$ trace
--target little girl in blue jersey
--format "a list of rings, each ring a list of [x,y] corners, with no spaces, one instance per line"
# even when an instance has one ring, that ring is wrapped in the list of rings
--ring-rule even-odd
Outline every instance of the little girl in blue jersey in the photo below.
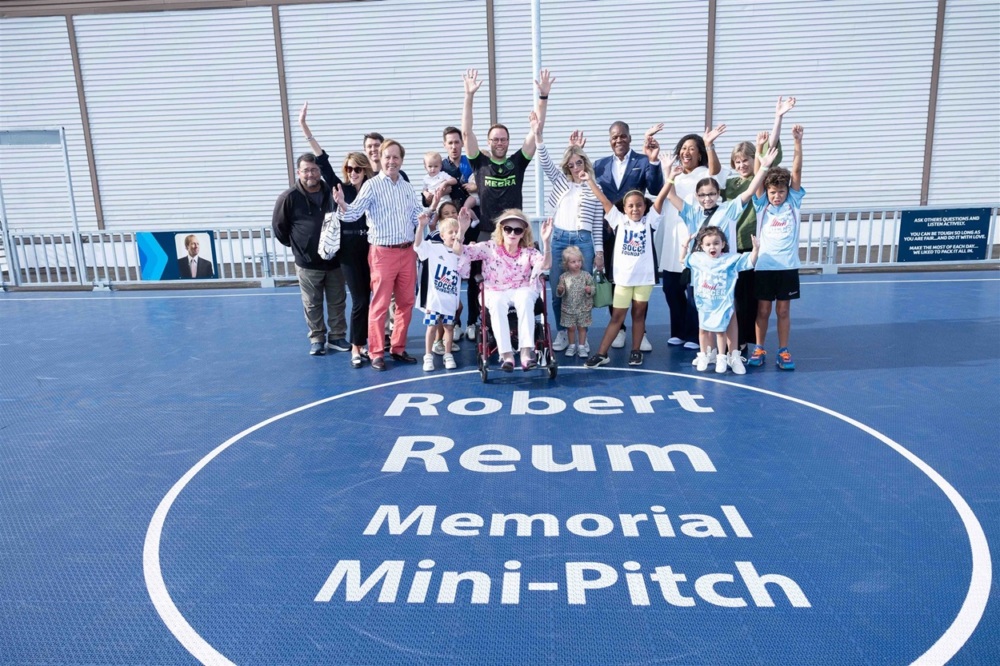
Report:
[[[738,272],[752,269],[757,259],[759,246],[756,236],[752,237],[753,251],[748,254],[731,254],[725,232],[719,226],[708,226],[701,229],[695,238],[695,251],[687,254],[690,243],[685,243],[682,260],[692,273],[691,281],[698,312],[700,329],[715,334],[718,349],[715,371],[722,375],[730,366],[735,374],[746,374],[740,357],[737,342],[738,332],[737,322],[734,314],[734,292]],[[696,361],[696,369],[702,373],[708,369],[708,349],[703,339]]]
[[[765,175],[778,154],[778,149],[772,148],[761,159],[761,166],[746,189],[732,200],[719,203],[720,191],[716,180],[710,177],[699,181],[695,189],[699,204],[691,204],[680,198],[673,188],[674,179],[683,172],[679,165],[674,166],[667,177],[667,196],[672,205],[677,209],[692,238],[702,229],[712,225],[720,228],[726,239],[736,239],[737,228],[745,206],[764,179]],[[702,354],[706,355],[703,365],[713,362],[719,364],[726,360],[737,374],[743,374],[744,368],[739,353],[726,355],[725,349],[720,348],[717,353],[715,346],[715,338],[709,330],[700,327],[699,335],[700,353],[693,364],[699,366]],[[731,252],[727,244],[726,253]]]

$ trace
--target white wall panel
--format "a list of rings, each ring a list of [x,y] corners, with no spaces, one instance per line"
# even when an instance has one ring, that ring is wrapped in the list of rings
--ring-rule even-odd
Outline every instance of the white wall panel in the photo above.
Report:
[[[944,30],[928,205],[994,203],[1000,202],[1000,3],[972,0],[947,0]]]
[[[729,131],[719,142],[720,156],[728,161],[728,149],[739,140],[752,139],[756,131],[772,127],[775,99],[780,95],[796,95],[799,105],[785,117],[782,136],[788,166],[791,162],[790,128],[797,123],[804,125],[803,184],[810,193],[804,202],[807,209],[831,207],[919,205],[937,6],[936,0],[914,0],[873,3],[865,0],[773,0],[749,3],[736,0],[720,0],[718,4],[714,119],[728,124]]]
[[[363,134],[374,131],[399,141],[406,150],[403,169],[418,189],[424,174],[422,155],[429,150],[443,151],[441,131],[448,125],[460,127],[464,93],[462,75],[467,67],[478,68],[483,79],[488,75],[485,0],[386,0],[382,2],[333,3],[326,5],[295,5],[281,7],[280,13],[286,81],[295,155],[311,151],[296,122],[302,103],[309,101],[309,127],[337,169],[348,151],[362,151]],[[489,121],[489,98],[485,85],[476,96],[477,127]]]
[[[96,215],[66,22],[64,17],[0,19],[0,130],[65,128],[77,214],[81,229],[96,229]],[[0,177],[8,219],[12,230],[72,228],[68,188],[64,172],[62,151],[58,148],[6,146],[0,148]]]
[[[667,123],[659,138],[668,151],[683,134],[703,131],[707,46],[707,2],[692,0],[665,3],[652,0],[618,3],[591,1],[569,3],[556,0],[541,0],[542,66],[550,69],[556,79],[550,100],[545,138],[557,160],[572,129],[582,129],[588,137],[588,153],[593,160],[612,154],[607,140],[609,124],[620,119],[630,124],[634,149],[641,152],[643,132],[655,122]],[[528,130],[528,115],[533,103],[531,60],[531,4],[529,0],[497,0],[495,4],[498,53],[499,120],[511,128],[512,143],[519,145]],[[525,189],[525,206],[534,211],[534,178]]]
[[[106,226],[110,228],[199,227],[213,224],[268,225],[276,196],[288,185],[271,11],[266,7],[241,9],[77,16],[77,35]]]

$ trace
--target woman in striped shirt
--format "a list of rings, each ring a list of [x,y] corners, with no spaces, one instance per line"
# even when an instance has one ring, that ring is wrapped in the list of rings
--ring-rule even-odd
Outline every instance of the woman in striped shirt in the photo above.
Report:
[[[584,258],[583,271],[590,273],[594,268],[603,269],[604,263],[602,236],[604,213],[601,204],[587,186],[582,184],[581,173],[588,173],[594,178],[593,166],[581,146],[571,145],[565,152],[559,168],[552,162],[542,138],[544,123],[533,110],[530,115],[531,127],[534,134],[540,162],[552,187],[547,196],[547,204],[552,213],[554,224],[551,253],[560,258],[564,249],[570,246],[579,246]],[[554,293],[551,300],[558,332],[553,344],[553,350],[562,351],[568,347],[567,331],[561,324],[561,297]],[[553,262],[550,274],[551,284],[557,284],[562,270],[560,262]],[[582,347],[580,356],[589,355],[589,343],[580,341]]]

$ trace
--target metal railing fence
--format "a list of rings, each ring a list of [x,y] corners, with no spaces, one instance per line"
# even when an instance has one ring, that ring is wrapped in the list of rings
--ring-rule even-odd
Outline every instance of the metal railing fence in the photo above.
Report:
[[[10,246],[0,245],[0,268],[3,288],[30,286],[58,288],[86,287],[110,288],[116,285],[185,285],[215,283],[274,285],[276,280],[296,280],[294,258],[290,249],[277,243],[269,226],[228,226],[213,228],[217,279],[212,280],[142,281],[136,231],[94,231],[8,232]],[[825,211],[802,211],[800,232],[800,256],[804,268],[833,272],[845,268],[860,269],[897,266],[945,266],[969,261],[898,262],[898,240],[902,208],[873,209],[866,208]],[[991,210],[985,264],[1000,265],[1000,248],[997,237],[998,206],[992,205]]]

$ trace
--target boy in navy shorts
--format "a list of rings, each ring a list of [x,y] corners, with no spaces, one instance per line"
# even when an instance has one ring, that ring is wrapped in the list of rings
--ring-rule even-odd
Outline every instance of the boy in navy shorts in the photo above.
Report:
[[[777,302],[778,355],[777,366],[783,370],[795,370],[795,365],[788,347],[790,328],[790,301],[800,297],[799,270],[799,239],[801,202],[806,192],[801,186],[802,146],[803,127],[796,124],[791,131],[794,141],[794,155],[791,171],[779,167],[770,170],[753,198],[757,221],[757,236],[760,241],[760,249],[754,279],[758,307],[756,321],[756,346],[747,363],[750,367],[758,367],[764,364],[767,356],[764,347],[773,301]]]

